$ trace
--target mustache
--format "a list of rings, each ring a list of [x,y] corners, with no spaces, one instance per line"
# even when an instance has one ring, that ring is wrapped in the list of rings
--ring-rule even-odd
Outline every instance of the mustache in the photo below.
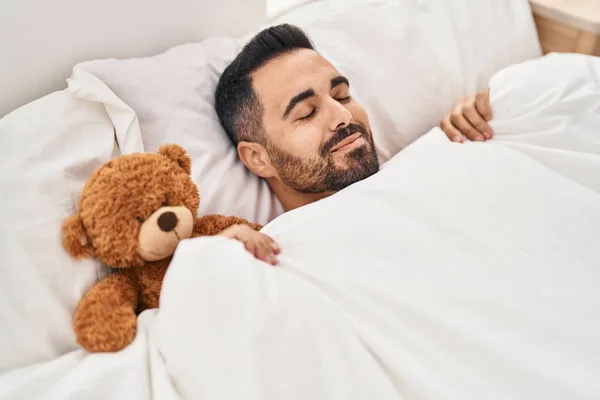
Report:
[[[362,136],[367,136],[366,130],[363,126],[358,124],[350,123],[345,127],[338,129],[334,135],[328,140],[324,143],[321,149],[320,153],[322,157],[325,157],[331,150],[334,147],[339,143],[348,137],[358,132],[360,132]]]

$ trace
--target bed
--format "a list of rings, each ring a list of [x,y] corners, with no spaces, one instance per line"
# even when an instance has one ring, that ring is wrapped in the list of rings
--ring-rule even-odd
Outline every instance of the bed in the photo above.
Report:
[[[62,44],[55,57],[32,36],[23,37],[32,59],[22,58],[20,41],[9,42],[20,55],[4,66],[11,95],[3,97],[0,217],[0,399],[107,399],[111,398],[208,399],[532,399],[600,398],[600,290],[600,58],[576,54],[542,54],[528,1],[359,0],[306,2],[268,21],[263,1],[206,2],[182,1],[139,8],[136,2],[81,6],[66,1],[33,16],[50,25],[52,15],[68,15],[79,38],[65,25],[45,38]],[[263,229],[283,247],[279,268],[272,268],[250,256],[239,243],[218,236],[181,241],[164,282],[159,309],[146,310],[138,317],[138,333],[132,345],[117,353],[89,354],[77,347],[71,327],[72,314],[83,292],[110,271],[93,260],[73,261],[60,246],[60,222],[74,211],[83,184],[94,168],[121,154],[153,151],[169,140],[183,145],[193,158],[193,177],[203,195],[199,212],[235,214],[266,225]],[[369,113],[382,171],[320,202],[286,213],[263,181],[249,174],[239,162],[215,115],[213,94],[218,77],[250,36],[265,26],[282,22],[296,23],[308,32],[319,51],[350,78],[353,94]],[[451,143],[436,125],[457,99],[489,86],[495,136],[490,142]],[[113,29],[104,24],[107,16],[114,16]],[[100,30],[81,28],[91,22]],[[0,29],[14,31],[15,23]]]

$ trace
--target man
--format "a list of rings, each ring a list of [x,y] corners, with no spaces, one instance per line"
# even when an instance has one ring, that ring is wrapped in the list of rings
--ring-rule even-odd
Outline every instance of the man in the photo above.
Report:
[[[286,210],[294,209],[326,197],[377,172],[379,165],[367,113],[350,95],[350,81],[316,51],[307,35],[295,26],[285,24],[264,29],[252,39],[222,74],[216,90],[216,109],[220,120],[232,142],[236,145],[240,159],[252,173],[265,179]],[[492,133],[487,122],[491,117],[487,90],[467,99],[462,99],[442,121],[441,127],[452,141],[462,142],[465,134],[470,140],[485,140],[491,138]],[[257,236],[245,231],[249,238]]]

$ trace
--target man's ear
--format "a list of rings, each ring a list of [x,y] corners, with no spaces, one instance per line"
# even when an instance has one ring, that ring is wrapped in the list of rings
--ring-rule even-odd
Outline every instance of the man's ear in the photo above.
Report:
[[[260,143],[242,141],[238,143],[237,148],[240,159],[249,170],[255,174],[263,178],[269,178],[276,175],[276,170],[273,166],[265,148]]]
[[[76,214],[64,220],[62,227],[62,242],[64,247],[68,254],[77,259],[94,257],[94,251],[90,241],[86,233],[80,216]]]
[[[159,147],[158,153],[170,159],[178,164],[188,175],[191,174],[191,159],[187,154],[184,148],[176,144],[166,144]]]

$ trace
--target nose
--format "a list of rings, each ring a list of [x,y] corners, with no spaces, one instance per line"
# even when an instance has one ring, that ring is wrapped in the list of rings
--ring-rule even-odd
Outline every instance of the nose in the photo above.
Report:
[[[333,132],[350,124],[352,120],[352,114],[345,106],[332,98],[333,102],[331,114],[330,130]]]
[[[165,232],[171,232],[177,226],[178,222],[177,216],[173,212],[169,211],[167,211],[159,216],[157,223],[160,229]]]

